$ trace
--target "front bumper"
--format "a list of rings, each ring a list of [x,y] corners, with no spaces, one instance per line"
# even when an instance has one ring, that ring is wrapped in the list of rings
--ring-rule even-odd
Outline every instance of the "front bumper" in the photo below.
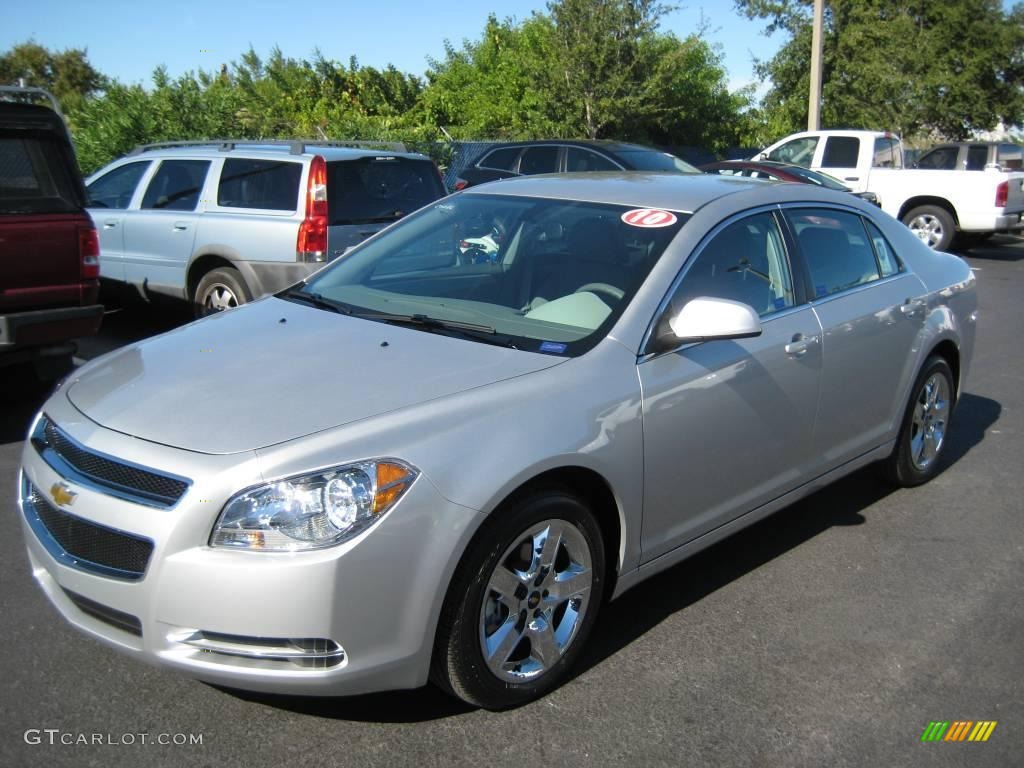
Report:
[[[145,442],[100,428],[79,416],[60,391],[47,403],[46,412],[70,437],[109,456],[129,456],[136,463],[190,478],[191,486],[169,510],[142,505],[62,476],[27,442],[24,448],[19,506],[34,577],[55,607],[72,625],[108,645],[137,658],[228,687],[288,694],[343,695],[420,686],[426,682],[437,616],[453,569],[482,515],[444,499],[423,475],[377,526],[338,547],[303,553],[259,553],[210,548],[206,542],[223,503],[241,487],[239,478],[257,473],[255,457],[201,455]],[[49,505],[49,490],[60,484],[75,494],[73,503],[58,510],[95,526],[152,542],[152,552],[141,578],[123,578],[82,567],[60,553],[29,523],[34,507],[24,497],[33,486]]]

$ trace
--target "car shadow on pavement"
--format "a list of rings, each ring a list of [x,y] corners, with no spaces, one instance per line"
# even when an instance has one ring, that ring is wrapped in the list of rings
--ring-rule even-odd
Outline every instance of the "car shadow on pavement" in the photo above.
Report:
[[[867,521],[861,512],[894,491],[873,467],[866,467],[786,508],[633,588],[626,596],[604,607],[584,652],[569,675],[570,681],[634,642],[666,618],[834,526],[860,525]],[[405,723],[430,721],[470,713],[474,708],[430,686],[412,691],[398,691],[343,698],[314,698],[252,693],[217,687],[221,691],[241,699],[311,716],[362,722]],[[943,460],[943,472],[977,446],[1002,412],[999,402],[965,392],[957,406],[955,425]]]
[[[966,248],[954,248],[952,252],[966,258],[978,259],[1007,262],[1015,262],[1024,260],[1024,237],[1011,235],[998,235],[982,243]]]
[[[5,383],[3,396],[4,402],[0,411],[0,446],[25,440],[33,419],[54,386],[53,382],[42,383],[37,380],[30,365],[0,368],[0,376],[9,377]]]

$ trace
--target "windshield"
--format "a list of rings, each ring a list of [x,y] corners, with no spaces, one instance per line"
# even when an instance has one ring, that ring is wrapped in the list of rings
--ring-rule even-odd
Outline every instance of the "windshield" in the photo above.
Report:
[[[673,155],[666,153],[649,150],[623,150],[619,149],[616,153],[622,160],[632,166],[634,170],[655,171],[667,171],[700,173],[697,168]]]
[[[462,194],[436,202],[360,246],[319,273],[297,291],[285,292],[281,297],[382,322],[398,322],[426,332],[446,333],[485,343],[496,343],[529,351],[570,355],[583,354],[607,333],[688,216],[684,214],[604,204],[499,195]]]

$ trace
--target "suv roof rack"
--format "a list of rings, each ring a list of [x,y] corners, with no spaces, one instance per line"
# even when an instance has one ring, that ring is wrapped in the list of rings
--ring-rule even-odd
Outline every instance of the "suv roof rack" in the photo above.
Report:
[[[215,147],[221,151],[230,151],[239,146],[287,146],[291,154],[297,155],[305,153],[308,147],[334,147],[379,149],[396,152],[404,152],[408,151],[404,143],[384,141],[301,139],[289,140],[261,139],[208,139],[206,140],[175,141],[159,142],[136,146],[128,155],[134,155],[153,150],[180,147]]]
[[[32,97],[42,97],[46,99],[54,111],[63,119],[63,115],[57,100],[50,92],[42,88],[27,86],[6,86],[0,85],[0,99],[17,101],[25,103],[33,103]]]

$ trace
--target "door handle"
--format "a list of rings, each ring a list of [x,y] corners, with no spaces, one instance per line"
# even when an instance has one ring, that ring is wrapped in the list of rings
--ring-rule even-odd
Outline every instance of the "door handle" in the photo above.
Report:
[[[174,231],[186,231],[188,228],[188,222],[177,221],[179,222],[174,222],[173,227]]]
[[[859,177],[857,176],[853,176],[851,177],[844,177],[844,180],[849,181],[859,181]]]
[[[925,302],[922,300],[913,300],[909,298],[900,306],[900,312],[908,317],[913,317],[922,312],[925,306]]]
[[[818,336],[805,336],[801,333],[797,333],[792,337],[791,342],[785,345],[784,349],[787,355],[791,357],[798,358],[805,356],[812,346],[818,343]]]

